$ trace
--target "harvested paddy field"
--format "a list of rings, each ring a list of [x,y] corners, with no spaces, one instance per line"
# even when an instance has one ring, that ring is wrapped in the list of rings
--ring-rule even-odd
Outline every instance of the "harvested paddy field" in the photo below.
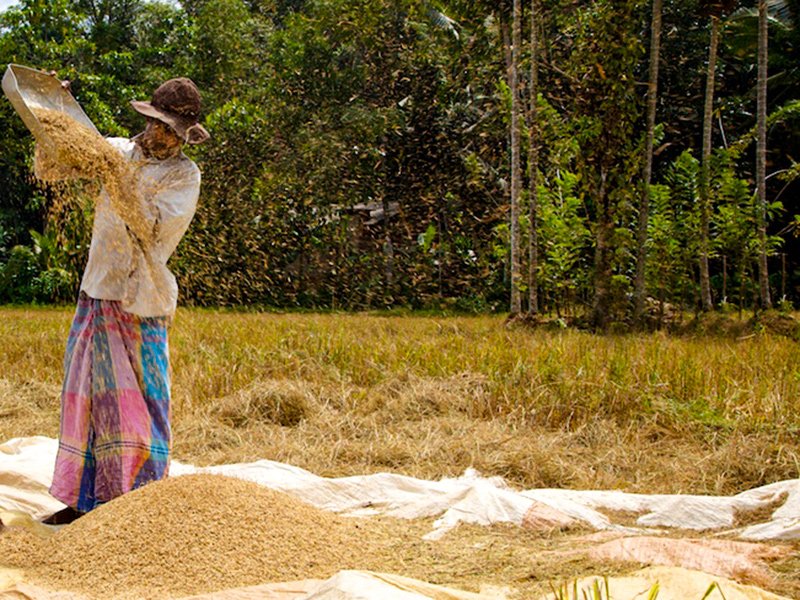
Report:
[[[171,332],[174,457],[199,466],[267,459],[291,464],[328,478],[386,472],[433,480],[458,476],[471,467],[486,476],[501,476],[512,488],[616,489],[639,493],[732,495],[768,483],[799,477],[800,462],[800,348],[789,338],[763,334],[742,339],[725,335],[668,336],[661,334],[601,337],[581,332],[507,328],[499,317],[451,318],[368,315],[286,315],[180,310]],[[549,584],[593,573],[611,575],[636,569],[636,565],[591,558],[586,528],[534,532],[514,526],[459,526],[434,543],[421,539],[431,528],[430,520],[405,521],[381,517],[357,521],[321,513],[332,523],[342,524],[361,539],[360,552],[375,547],[364,556],[343,556],[338,566],[394,572],[476,592],[485,583],[517,589],[520,597],[549,590]],[[56,438],[63,345],[72,315],[71,309],[3,309],[0,321],[0,339],[6,352],[0,358],[0,440],[37,434]],[[800,597],[800,560],[790,543],[788,554],[769,558],[765,588],[788,597]],[[305,565],[293,564],[275,577],[325,576]],[[234,511],[218,514],[217,523],[234,523],[243,516]],[[263,582],[270,574],[261,569],[260,576],[241,584]],[[741,514],[741,525],[758,519],[757,515]],[[259,513],[239,507],[256,521]]]

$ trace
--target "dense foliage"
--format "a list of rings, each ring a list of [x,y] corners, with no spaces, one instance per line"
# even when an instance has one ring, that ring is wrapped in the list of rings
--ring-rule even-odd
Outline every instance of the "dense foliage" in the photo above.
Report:
[[[203,171],[204,183],[197,216],[171,264],[180,280],[183,302],[205,305],[360,308],[389,306],[440,307],[479,311],[507,309],[509,288],[509,133],[511,98],[507,61],[512,2],[467,2],[460,0],[188,0],[179,4],[138,0],[22,0],[0,16],[0,64],[19,63],[59,72],[100,130],[110,135],[131,135],[144,125],[128,101],[148,98],[158,83],[172,76],[189,75],[203,91],[205,123],[213,139],[191,152]],[[538,109],[539,179],[537,283],[543,309],[561,313],[602,312],[609,320],[629,318],[636,257],[636,226],[642,182],[650,5],[643,0],[537,1],[536,5],[540,44]],[[699,307],[698,257],[700,152],[709,24],[707,1],[665,1],[656,141],[647,244],[647,293],[655,299],[689,308]],[[758,299],[754,147],[757,19],[753,2],[744,2],[724,19],[717,75],[712,161],[709,176],[712,296],[716,306],[754,306]],[[69,301],[76,292],[91,227],[91,209],[85,190],[72,190],[77,200],[66,210],[29,177],[33,141],[7,101],[0,102],[0,127],[6,132],[0,151],[0,302]],[[783,302],[800,301],[800,258],[796,252],[798,149],[798,0],[771,1],[768,166],[768,252],[773,297]],[[523,43],[520,93],[528,102],[529,48]],[[523,217],[520,231],[527,236],[531,223]]]

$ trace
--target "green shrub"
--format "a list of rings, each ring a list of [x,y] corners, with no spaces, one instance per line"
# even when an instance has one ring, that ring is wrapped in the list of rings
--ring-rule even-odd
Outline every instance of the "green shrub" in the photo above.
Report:
[[[76,279],[73,273],[61,268],[49,268],[34,278],[31,284],[32,289],[35,300],[46,303],[65,304],[73,301],[76,293]]]
[[[0,272],[0,299],[4,302],[30,302],[34,299],[33,282],[39,273],[38,259],[33,250],[25,246],[17,245],[12,248],[7,261]]]

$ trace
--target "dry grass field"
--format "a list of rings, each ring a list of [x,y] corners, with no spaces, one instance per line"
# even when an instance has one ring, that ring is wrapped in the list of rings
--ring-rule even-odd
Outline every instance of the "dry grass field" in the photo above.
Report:
[[[459,475],[470,466],[487,475],[500,475],[517,488],[558,487],[656,493],[729,494],[800,475],[800,345],[789,337],[767,333],[670,336],[662,333],[598,336],[579,331],[507,327],[501,317],[447,317],[370,314],[271,314],[180,309],[170,337],[173,378],[174,457],[197,466],[268,458],[290,463],[327,477],[388,471],[430,479]],[[596,565],[585,559],[559,553],[580,546],[580,531],[545,536],[504,527],[469,527],[458,528],[435,546],[420,542],[402,567],[404,574],[471,589],[486,581],[539,592],[553,582],[590,573],[612,574],[626,570],[624,565]],[[4,308],[0,310],[0,440],[27,435],[57,436],[62,353],[73,310],[45,308]],[[800,558],[774,563],[775,578],[770,590],[800,598]],[[382,522],[382,526],[417,539],[431,523]]]

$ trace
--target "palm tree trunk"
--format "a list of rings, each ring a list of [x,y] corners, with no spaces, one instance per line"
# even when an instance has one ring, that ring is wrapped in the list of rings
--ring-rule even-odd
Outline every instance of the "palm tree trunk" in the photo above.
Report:
[[[653,0],[651,25],[650,68],[648,91],[646,144],[645,151],[645,162],[643,176],[643,189],[638,218],[637,241],[637,254],[636,271],[634,283],[634,317],[637,322],[641,322],[644,310],[646,292],[645,277],[647,254],[647,232],[649,216],[649,198],[652,173],[654,136],[656,113],[661,31],[662,0]]]
[[[612,237],[614,229],[614,223],[610,213],[609,201],[607,197],[607,169],[601,165],[599,187],[597,192],[598,212],[596,230],[596,242],[594,262],[595,269],[594,276],[594,296],[592,310],[592,323],[594,328],[599,331],[605,330],[609,324],[610,316],[612,268]]]
[[[389,201],[384,191],[382,202],[383,211],[383,224],[384,242],[383,246],[384,256],[384,296],[387,303],[391,302],[392,292],[394,285],[394,250],[391,236],[389,210]]]
[[[758,268],[761,308],[768,309],[772,307],[768,275],[766,236],[766,140],[768,49],[768,33],[767,0],[759,0],[758,70],[757,83],[757,136],[756,163],[757,207],[757,220],[759,247]]]
[[[529,130],[529,225],[530,229],[528,254],[529,258],[528,284],[529,290],[529,314],[534,315],[539,313],[537,270],[538,272],[538,179],[539,157],[537,108],[538,86],[538,64],[537,13],[536,0],[531,0],[530,35],[530,57],[531,65],[529,122],[528,126]]]
[[[521,38],[521,0],[514,0],[513,11],[511,61],[509,77],[509,83],[511,94],[511,214],[510,232],[511,286],[510,311],[513,314],[519,314],[521,310],[521,297],[520,293],[521,281],[520,239],[520,199],[522,183],[520,152],[520,102],[518,84]]]
[[[711,35],[707,71],[703,126],[702,156],[699,187],[700,213],[700,252],[699,261],[701,300],[701,307],[704,312],[714,309],[711,296],[709,266],[708,260],[709,254],[709,240],[710,236],[709,227],[711,209],[709,188],[712,127],[716,61],[720,34],[720,21],[719,17],[711,15]]]

